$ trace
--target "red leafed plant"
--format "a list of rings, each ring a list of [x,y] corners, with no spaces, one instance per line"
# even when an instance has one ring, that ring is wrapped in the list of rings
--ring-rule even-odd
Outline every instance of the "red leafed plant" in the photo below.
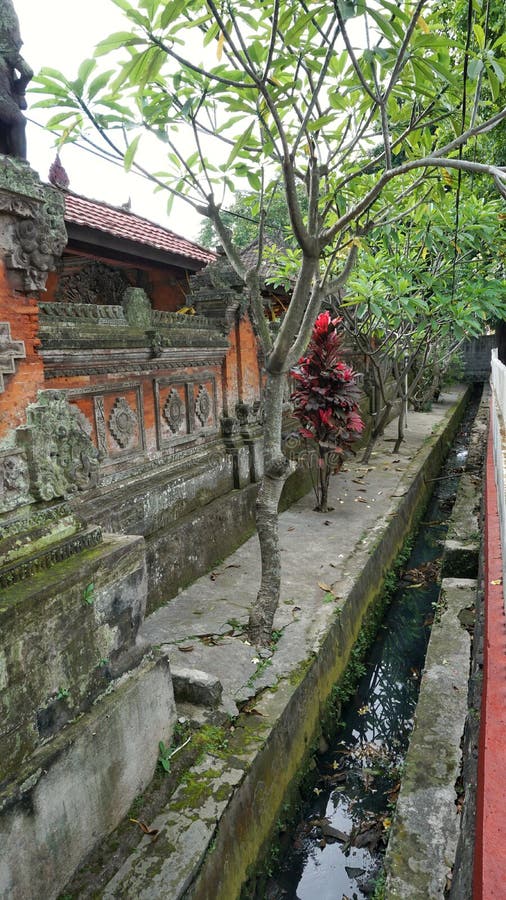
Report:
[[[317,476],[313,483],[317,501],[316,511],[328,512],[328,490],[330,475],[339,471],[345,454],[364,427],[358,408],[360,393],[353,370],[339,357],[343,336],[339,329],[341,318],[331,318],[330,312],[323,312],[317,317],[306,354],[290,372],[297,383],[297,389],[290,395],[294,406],[294,414],[300,421],[299,435],[317,444]]]

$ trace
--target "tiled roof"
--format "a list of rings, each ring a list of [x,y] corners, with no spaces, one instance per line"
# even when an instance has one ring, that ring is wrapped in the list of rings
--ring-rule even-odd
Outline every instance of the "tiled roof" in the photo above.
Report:
[[[65,218],[66,222],[98,230],[113,236],[134,242],[140,245],[154,247],[168,253],[203,263],[211,262],[217,257],[214,253],[178,235],[173,232],[123,209],[68,192],[65,192]]]

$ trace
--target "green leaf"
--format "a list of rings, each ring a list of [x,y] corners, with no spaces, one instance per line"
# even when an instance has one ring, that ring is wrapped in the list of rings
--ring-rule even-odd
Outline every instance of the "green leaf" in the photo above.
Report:
[[[249,183],[253,190],[257,191],[261,191],[261,183],[262,185],[261,177],[257,173],[249,170],[246,174],[246,177]]]
[[[485,47],[485,41],[486,43],[485,33],[482,27],[477,22],[473,26],[473,31],[477,41],[479,47],[482,51]]]
[[[94,98],[98,92],[102,90],[106,85],[113,74],[114,70],[109,70],[102,73],[95,78],[91,83],[88,89],[87,95],[90,100]]]
[[[129,145],[124,156],[124,167],[126,172],[130,172],[134,159],[142,134],[138,134]]]
[[[480,73],[483,71],[484,65],[483,61],[479,58],[475,58],[470,61],[468,67],[468,76],[471,81],[474,81],[478,79]]]
[[[164,10],[162,13],[160,23],[162,28],[165,29],[177,18],[186,5],[186,0],[171,0],[171,2],[167,2]]]
[[[254,124],[253,121],[246,130],[239,138],[236,142],[232,150],[226,163],[226,168],[228,168],[236,158],[244,147],[248,142],[250,138],[253,131]]]
[[[495,59],[490,59],[490,63],[498,80],[499,84],[503,84],[505,80],[505,75],[503,70],[499,62]]]
[[[103,40],[99,42],[94,52],[95,57],[101,56],[121,48],[144,44],[147,42],[144,38],[134,35],[131,32],[122,31],[111,34]]]
[[[169,193],[169,194],[166,207],[167,216],[170,217],[172,210],[175,198],[175,196],[173,193]]]
[[[150,23],[147,17],[142,15],[126,0],[112,0],[112,2],[125,12],[130,19],[142,27],[148,28]]]
[[[96,59],[85,59],[79,67],[78,72],[78,81],[83,85],[85,84],[94,68],[96,67]]]
[[[328,124],[333,123],[337,124],[336,117],[333,113],[321,116],[314,121],[308,123],[307,128],[308,131],[313,132],[321,130],[324,126]]]
[[[68,120],[68,118],[74,114],[72,110],[63,113],[59,113],[49,119],[46,123],[45,127],[50,130],[54,130],[64,121]],[[54,100],[50,103],[54,108]],[[35,107],[39,104],[34,104]]]

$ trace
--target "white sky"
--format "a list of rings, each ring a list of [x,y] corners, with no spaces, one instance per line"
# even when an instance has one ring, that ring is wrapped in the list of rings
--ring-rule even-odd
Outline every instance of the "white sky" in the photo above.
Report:
[[[108,0],[13,0],[20,22],[21,36],[24,43],[22,54],[36,73],[44,66],[56,68],[69,78],[74,78],[83,59],[92,56],[94,48],[99,41],[114,31],[128,30],[128,23],[118,8]],[[69,177],[71,189],[86,196],[119,205],[131,198],[133,212],[155,221],[188,238],[197,239],[201,217],[182,201],[175,201],[169,220],[166,213],[167,195],[163,193],[154,194],[152,186],[144,179],[125,172],[121,169],[69,144],[62,149],[60,156]],[[54,159],[55,151],[52,135],[28,122],[27,134],[29,163],[47,181],[49,167]],[[27,116],[43,123],[52,114],[51,110],[32,110],[28,109]],[[40,96],[28,93],[27,97],[29,108]]]

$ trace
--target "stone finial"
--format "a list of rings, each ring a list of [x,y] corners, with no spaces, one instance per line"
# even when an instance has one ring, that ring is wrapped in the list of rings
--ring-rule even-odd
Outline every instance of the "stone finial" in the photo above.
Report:
[[[0,0],[0,153],[26,160],[25,118],[21,111],[26,109],[25,89],[33,76],[33,72],[20,53],[22,44],[18,18],[11,0]]]
[[[130,286],[126,288],[121,301],[128,324],[132,326],[147,329],[151,328],[151,303],[144,289]]]
[[[70,181],[67,173],[61,162],[60,156],[57,152],[54,160],[50,167],[48,175],[49,182],[56,187],[65,190],[69,188]]]

